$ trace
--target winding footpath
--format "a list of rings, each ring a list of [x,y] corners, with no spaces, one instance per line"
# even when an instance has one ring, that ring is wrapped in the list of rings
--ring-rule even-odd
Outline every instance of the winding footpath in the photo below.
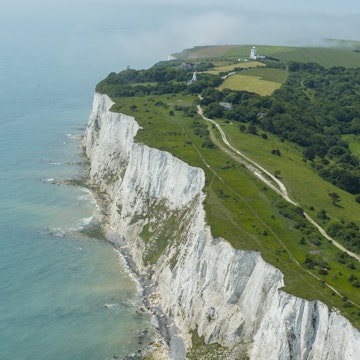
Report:
[[[203,110],[199,104],[197,107],[198,113],[203,119],[211,123],[216,127],[219,132],[224,143],[232,152],[239,156],[243,160],[242,163],[258,178],[278,194],[285,200],[295,206],[300,206],[299,204],[291,199],[284,184],[277,178],[267,170],[234,147],[230,144],[225,134],[220,125],[215,122],[215,121],[204,116]],[[303,215],[321,234],[324,237],[339,249],[355,259],[360,262],[360,255],[357,254],[347,249],[327,234],[325,230],[308,214],[304,210]]]

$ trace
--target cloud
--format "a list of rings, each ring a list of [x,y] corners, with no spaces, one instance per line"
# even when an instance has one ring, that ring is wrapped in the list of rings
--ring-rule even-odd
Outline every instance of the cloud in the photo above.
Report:
[[[242,8],[234,9],[212,9],[196,12],[186,8],[179,12],[165,12],[161,14],[154,13],[153,22],[141,22],[132,28],[120,28],[113,33],[112,37],[116,42],[117,46],[122,47],[129,57],[133,58],[135,62],[145,58],[161,60],[166,58],[171,53],[178,52],[186,48],[202,45],[225,44],[258,44],[281,45],[313,45],[320,44],[323,38],[360,39],[360,31],[357,25],[360,21],[360,16],[333,16],[313,14],[304,16],[296,14],[291,15],[275,14],[262,11],[247,11]]]
[[[160,60],[166,59],[169,54],[179,52],[183,49],[201,45],[228,44],[311,45],[320,43],[322,38],[336,38],[360,40],[360,12],[357,3],[352,7],[344,6],[350,2],[345,0],[340,4],[334,0],[320,0],[305,4],[279,0],[268,2],[262,0],[242,1],[224,0],[220,2],[216,0],[165,0],[64,0],[53,4],[46,0],[33,0],[29,6],[29,0],[4,0],[0,17],[0,38],[17,46],[22,41],[28,51],[42,51],[45,47],[56,58],[76,56],[81,60],[97,63],[116,70],[127,65],[135,67],[147,67]],[[353,14],[346,15],[350,8]],[[12,40],[7,40],[12,31]],[[338,12],[334,13],[336,4]]]

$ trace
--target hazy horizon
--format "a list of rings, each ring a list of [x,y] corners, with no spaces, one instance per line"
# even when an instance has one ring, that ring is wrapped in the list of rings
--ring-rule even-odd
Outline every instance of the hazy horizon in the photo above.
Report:
[[[34,56],[34,60],[40,54],[45,58],[40,61],[66,62],[75,58],[80,63],[87,62],[103,73],[120,70],[129,65],[133,67],[149,67],[155,62],[167,59],[168,55],[196,46],[215,45],[253,44],[298,46],[303,45],[321,45],[323,39],[332,38],[360,41],[360,3],[353,1],[327,1],[321,0],[303,3],[292,3],[282,0],[276,0],[269,3],[261,0],[241,1],[223,0],[222,2],[210,0],[200,0],[195,3],[188,0],[156,0],[152,1],[138,0],[65,0],[57,3],[47,0],[3,0],[2,9],[0,16],[0,42],[2,50],[8,56],[18,56],[23,52]]]

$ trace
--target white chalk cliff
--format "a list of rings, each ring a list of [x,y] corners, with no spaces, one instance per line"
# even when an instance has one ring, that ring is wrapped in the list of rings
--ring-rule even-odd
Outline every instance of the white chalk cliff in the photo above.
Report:
[[[151,271],[164,313],[173,317],[187,348],[191,347],[191,337],[188,331],[196,329],[199,335],[204,337],[206,343],[216,342],[226,347],[241,346],[245,348],[250,359],[359,359],[360,343],[360,332],[353,327],[348,320],[319,301],[307,301],[288,294],[280,289],[284,286],[282,273],[273,266],[266,263],[257,252],[234,250],[226,240],[213,238],[206,222],[202,203],[203,199],[204,174],[201,169],[192,167],[168,153],[133,142],[139,126],[133,117],[109,111],[113,103],[106,95],[95,94],[93,108],[82,144],[90,161],[90,177],[99,188],[108,194],[111,200],[109,219],[113,238],[125,242],[139,271],[145,274]],[[180,358],[184,355],[170,353],[170,357]]]

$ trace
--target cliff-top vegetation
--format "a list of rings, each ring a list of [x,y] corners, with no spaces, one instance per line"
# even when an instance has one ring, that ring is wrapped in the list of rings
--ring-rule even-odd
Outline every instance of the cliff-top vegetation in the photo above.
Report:
[[[237,59],[243,47],[216,48],[209,58],[204,57],[211,49],[201,49],[201,60],[189,55],[180,60],[159,63],[147,70],[127,69],[117,74],[113,73],[97,85],[97,91],[108,94],[115,102],[112,110],[133,115],[142,127],[135,139],[140,142],[168,151],[192,165],[203,168],[206,174],[205,201],[208,222],[214,235],[227,239],[236,248],[258,250],[266,260],[282,270],[285,276],[286,291],[308,299],[319,299],[330,306],[338,308],[360,329],[360,263],[337,249],[306,221],[303,214],[304,209],[335,239],[352,251],[360,253],[359,215],[360,203],[359,139],[360,135],[360,67],[349,67],[350,60],[343,66],[332,67],[331,62],[337,64],[345,50],[327,49],[300,49],[298,54],[312,54],[310,60],[327,53],[326,64],[298,62],[292,48],[271,48],[262,66],[252,69],[238,67]],[[301,206],[293,207],[264,185],[231,156],[221,151],[223,145],[217,131],[197,115],[196,106],[199,102],[208,117],[216,120],[222,127],[231,143],[277,176],[285,183],[292,197]],[[264,84],[255,83],[245,91],[226,84],[234,71],[236,76],[252,76]],[[277,88],[261,96],[255,87],[266,87],[266,82],[278,84]],[[346,50],[350,59],[357,57],[360,65],[360,54]],[[196,69],[197,81],[189,82]],[[258,47],[259,53],[267,55],[265,48]],[[152,258],[157,259],[159,254],[153,254]],[[282,58],[276,56],[285,53]]]

